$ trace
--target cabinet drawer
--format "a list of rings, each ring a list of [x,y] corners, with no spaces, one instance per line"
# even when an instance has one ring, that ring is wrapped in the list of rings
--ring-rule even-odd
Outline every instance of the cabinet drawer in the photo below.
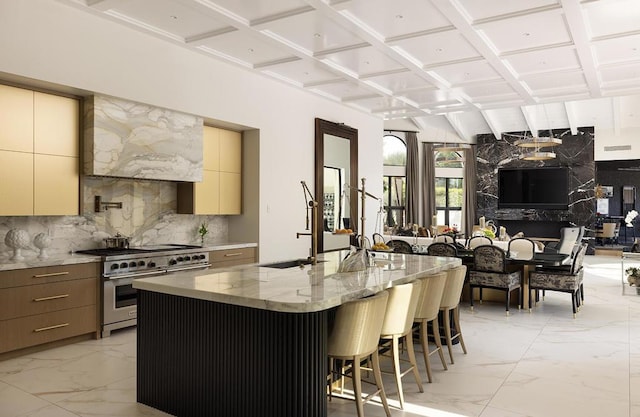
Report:
[[[72,337],[97,331],[96,306],[94,305],[32,316],[9,320],[0,321],[0,353]]]
[[[96,261],[91,263],[43,267],[20,269],[5,271],[0,271],[0,288],[6,288],[55,282],[74,280],[85,278],[99,277],[100,272],[99,265]]]
[[[250,248],[231,249],[212,251],[210,254],[210,262],[213,263],[240,260],[240,259],[246,261],[242,263],[249,263],[254,262],[255,256],[255,247],[248,247]]]
[[[0,289],[0,320],[5,320],[78,307],[96,304],[97,278],[68,281],[11,288]]]

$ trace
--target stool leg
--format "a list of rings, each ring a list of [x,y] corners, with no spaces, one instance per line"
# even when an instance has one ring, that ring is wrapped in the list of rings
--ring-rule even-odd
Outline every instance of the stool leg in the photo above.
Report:
[[[460,325],[459,312],[459,306],[458,306],[453,310],[454,314],[454,326],[456,330],[457,336],[458,338],[464,354],[467,354],[467,350],[464,341],[462,334]]]
[[[444,320],[444,324],[445,336],[449,353],[450,357],[451,364],[454,364],[454,360],[452,350],[452,341],[450,323],[449,310],[444,310],[443,312]]]
[[[415,355],[414,347],[411,333],[405,336],[405,341],[407,349],[407,353],[409,357],[409,360],[412,366],[414,377],[418,386],[420,392],[424,392],[420,375],[418,370],[417,363]]]
[[[434,337],[434,343],[436,344],[440,359],[443,366],[444,370],[448,370],[444,355],[443,348],[441,340],[441,335],[439,329],[439,320],[437,314],[435,318],[432,322],[432,325]]]
[[[360,362],[361,358],[355,357],[353,362],[352,370],[352,374],[354,394],[356,405],[358,417],[364,417],[362,391],[361,375]]]
[[[403,409],[404,405],[404,397],[401,378],[400,362],[399,355],[399,341],[398,337],[394,335],[392,339],[392,355],[394,372],[394,376],[396,380],[396,384],[399,398],[400,408]]]
[[[432,377],[431,366],[429,358],[430,354],[428,345],[427,324],[426,320],[422,320],[420,323],[420,339],[422,347],[426,370],[427,372],[428,382],[431,383],[433,382]]]
[[[381,401],[387,417],[391,417],[391,415],[383,385],[381,373],[380,368],[379,356],[377,350],[372,355],[372,362],[375,381],[378,388]]]

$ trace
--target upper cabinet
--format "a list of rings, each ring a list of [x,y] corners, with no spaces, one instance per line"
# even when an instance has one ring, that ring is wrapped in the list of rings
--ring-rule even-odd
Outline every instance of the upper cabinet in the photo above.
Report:
[[[78,215],[79,211],[79,100],[18,88],[0,85],[0,175],[3,179],[0,183],[0,216],[45,215]]]
[[[232,215],[241,214],[242,168],[242,140],[241,133],[208,126],[204,126],[203,137],[203,181],[195,183],[179,183],[178,188],[178,213],[209,215]]]

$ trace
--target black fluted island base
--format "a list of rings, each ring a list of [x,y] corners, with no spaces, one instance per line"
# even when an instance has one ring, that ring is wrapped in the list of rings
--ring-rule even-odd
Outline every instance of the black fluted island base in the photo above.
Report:
[[[328,311],[301,313],[284,313],[147,291],[138,290],[137,369],[137,401],[179,417],[199,416],[250,417],[270,416],[285,417],[323,417],[327,415],[326,394],[326,351]]]

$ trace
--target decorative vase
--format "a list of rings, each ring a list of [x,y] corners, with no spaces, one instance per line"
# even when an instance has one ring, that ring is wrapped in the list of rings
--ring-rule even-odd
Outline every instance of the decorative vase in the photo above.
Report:
[[[51,245],[52,241],[51,237],[44,233],[39,233],[41,234],[36,235],[34,239],[34,244],[40,251],[38,258],[40,259],[44,259],[48,258],[47,250]]]
[[[30,237],[27,231],[20,229],[12,229],[8,231],[4,241],[7,246],[13,249],[13,257],[9,260],[18,261],[25,260],[21,253],[21,249],[25,249],[29,248]]]

